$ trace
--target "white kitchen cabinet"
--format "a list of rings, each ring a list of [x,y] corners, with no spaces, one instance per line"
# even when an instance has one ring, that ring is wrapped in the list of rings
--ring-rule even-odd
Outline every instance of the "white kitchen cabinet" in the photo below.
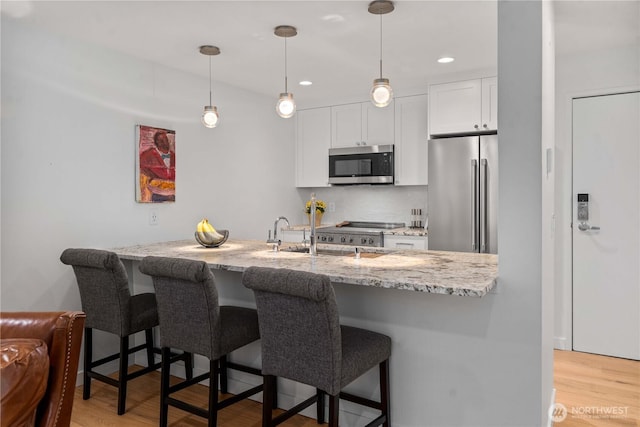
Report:
[[[497,102],[498,98],[497,91],[497,77],[493,77],[491,78],[486,78],[482,79],[482,121],[483,130],[498,130],[497,113],[498,115]]]
[[[427,236],[414,236],[396,235],[384,234],[384,248],[399,249],[405,249],[426,250],[428,247],[428,241]]]
[[[395,99],[395,185],[403,186],[408,185],[427,185],[427,164],[428,118],[428,96],[424,94],[415,96],[399,97]]]
[[[296,187],[328,187],[328,152],[331,141],[331,107],[299,110],[296,115]]]
[[[497,130],[497,77],[486,78],[431,85],[429,91],[429,127],[431,135],[454,134]]]
[[[332,130],[331,147],[335,148],[342,147],[350,147],[364,145],[394,144],[394,110],[393,103],[384,108],[379,108],[368,102],[359,103],[340,105],[331,107],[332,121]]]

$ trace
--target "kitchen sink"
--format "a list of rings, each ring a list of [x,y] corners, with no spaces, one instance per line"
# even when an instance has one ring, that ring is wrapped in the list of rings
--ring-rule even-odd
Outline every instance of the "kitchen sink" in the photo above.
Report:
[[[342,249],[326,249],[317,249],[317,254],[322,255],[345,256],[354,255],[354,251],[350,251]],[[295,246],[284,248],[279,249],[284,252],[305,253],[309,253],[309,247]]]
[[[346,257],[355,257],[355,250],[347,250],[343,248],[337,249],[318,248],[317,251],[317,255],[345,256]],[[291,246],[285,248],[279,249],[283,252],[304,253],[309,253],[309,247],[295,246]],[[385,254],[381,253],[362,252],[359,255],[363,258],[376,258]]]

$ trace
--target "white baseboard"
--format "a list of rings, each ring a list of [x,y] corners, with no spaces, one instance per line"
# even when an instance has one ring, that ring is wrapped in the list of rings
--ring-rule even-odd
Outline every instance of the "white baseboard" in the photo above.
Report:
[[[568,340],[566,337],[554,337],[554,349],[561,350],[571,350]]]
[[[555,402],[556,390],[554,387],[552,390],[551,397],[551,401],[547,411],[547,422],[546,426],[548,427],[552,427],[554,424],[552,417],[554,409]]]

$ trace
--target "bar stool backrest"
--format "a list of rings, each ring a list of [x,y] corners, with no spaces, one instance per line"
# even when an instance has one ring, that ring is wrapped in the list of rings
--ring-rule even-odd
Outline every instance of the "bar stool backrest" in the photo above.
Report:
[[[63,263],[73,267],[81,298],[82,309],[86,314],[85,327],[98,329],[112,333],[122,337],[130,334],[131,325],[130,312],[130,303],[131,297],[126,269],[117,255],[109,251],[89,248],[85,249],[70,248],[63,251],[60,258]]]
[[[143,259],[139,268],[142,273],[152,276],[157,302],[160,327],[160,336],[161,346],[180,349],[187,352],[199,354],[207,357],[211,360],[216,360],[221,357],[220,350],[220,339],[221,329],[219,324],[220,314],[218,295],[213,274],[205,262],[174,258],[149,256]]]
[[[338,311],[334,292],[328,276],[292,270],[257,267],[251,267],[244,271],[243,280],[244,286],[254,291],[257,307],[262,347],[262,370],[264,375],[272,375],[286,378],[316,387],[335,396],[340,390],[341,366],[341,336]]]

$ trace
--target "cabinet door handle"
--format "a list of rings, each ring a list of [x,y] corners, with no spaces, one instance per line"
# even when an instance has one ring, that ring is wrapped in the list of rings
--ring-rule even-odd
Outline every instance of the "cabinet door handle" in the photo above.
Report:
[[[356,145],[359,146],[362,144],[360,142],[356,142]]]
[[[488,125],[487,124],[483,124],[483,127],[486,129],[488,129]]]
[[[475,129],[479,129],[479,125],[477,124],[475,125],[474,126]]]

